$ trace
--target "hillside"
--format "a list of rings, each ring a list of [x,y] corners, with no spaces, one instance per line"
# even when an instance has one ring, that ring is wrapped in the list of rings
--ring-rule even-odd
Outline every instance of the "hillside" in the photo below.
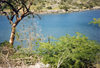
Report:
[[[38,12],[42,13],[40,12],[45,13],[58,13],[56,12],[61,13],[67,12],[80,11],[92,9],[96,9],[100,8],[99,5],[100,7],[100,0],[34,0],[33,5],[31,8],[32,11],[34,8],[34,11],[40,13]]]

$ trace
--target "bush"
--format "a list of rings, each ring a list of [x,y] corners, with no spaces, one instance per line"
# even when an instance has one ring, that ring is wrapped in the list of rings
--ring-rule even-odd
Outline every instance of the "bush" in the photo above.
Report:
[[[95,58],[96,54],[100,52],[100,48],[99,44],[96,43],[96,42],[89,40],[88,39],[88,38],[83,35],[82,35],[79,33],[78,32],[76,36],[72,36],[72,37],[68,35],[61,37],[58,39],[53,38],[53,40],[56,40],[51,42],[52,43],[46,42],[41,42],[38,50],[39,51],[39,55],[42,56],[42,59],[40,60],[46,64],[50,64],[52,67],[56,68],[60,68],[58,67],[63,68],[67,68],[65,67],[71,68],[69,67],[76,68],[84,68],[82,67],[87,68],[90,66],[93,66],[92,62],[93,63],[95,62]]]
[[[95,17],[92,22],[88,23],[91,24],[97,25],[96,24],[100,27],[100,18],[96,19]]]
[[[36,54],[34,50],[30,50],[30,48],[20,48],[20,49],[8,58],[12,59],[16,61],[19,61],[20,61],[27,65],[31,65],[36,63],[38,61],[38,57],[40,56],[36,55]],[[20,60],[18,60],[18,59],[19,59]]]
[[[12,55],[15,51],[15,50],[10,44],[8,41],[3,41],[5,42],[0,43],[0,53],[5,54],[3,55],[7,55],[9,52],[9,55]]]
[[[38,6],[37,9],[37,10],[41,10],[43,7],[42,6]]]
[[[65,9],[63,10],[68,11],[69,7],[64,5],[59,6],[60,8],[61,9]]]
[[[46,8],[48,9],[52,9],[52,7],[50,6],[48,7]]]
[[[0,44],[1,48],[3,46],[10,46],[10,43],[7,41],[5,41],[1,43]]]

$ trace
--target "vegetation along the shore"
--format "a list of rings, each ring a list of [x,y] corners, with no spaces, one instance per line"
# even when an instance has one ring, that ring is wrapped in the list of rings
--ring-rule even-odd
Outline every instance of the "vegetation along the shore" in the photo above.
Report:
[[[93,9],[100,9],[100,0],[35,0],[30,3],[33,3],[30,8],[31,11],[33,11],[38,14],[53,13],[64,13],[68,12],[66,13],[72,12],[83,11]],[[5,11],[9,11],[9,7],[8,9]],[[29,3],[26,4],[29,5]],[[22,13],[22,12],[23,11],[19,12]]]
[[[35,8],[34,9],[34,11],[38,12],[39,14],[39,12],[42,13],[63,13],[67,12],[80,11],[92,9],[94,9],[98,8],[96,9],[100,8],[99,5],[100,7],[100,0],[34,0],[34,3],[31,9]]]

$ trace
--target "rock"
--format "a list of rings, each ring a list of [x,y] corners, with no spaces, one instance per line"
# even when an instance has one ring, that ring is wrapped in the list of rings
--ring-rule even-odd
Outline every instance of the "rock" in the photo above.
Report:
[[[49,68],[50,66],[51,65],[47,64],[46,65],[40,62],[39,62],[35,64],[34,68]]]

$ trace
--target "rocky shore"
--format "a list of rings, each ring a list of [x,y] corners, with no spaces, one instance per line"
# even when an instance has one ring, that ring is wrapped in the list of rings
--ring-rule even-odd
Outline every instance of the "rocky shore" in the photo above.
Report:
[[[49,9],[37,11],[32,10],[30,10],[36,14],[52,14],[65,13],[78,12],[90,10],[96,10],[100,9],[100,6],[96,6],[90,9],[90,8],[85,9],[87,8],[80,9],[78,7],[77,9],[75,8],[76,9],[69,8],[67,11],[63,9],[56,9],[58,10]],[[6,10],[6,12],[10,12],[10,10]],[[22,14],[22,11],[19,13]]]
[[[44,11],[34,12],[37,14],[49,14],[56,13],[54,14],[59,13],[65,13],[78,12],[90,10],[95,10],[100,9],[100,6],[96,6],[90,9],[89,8],[87,9],[73,9],[71,8],[66,11],[63,9],[55,10],[51,10],[53,9]]]

